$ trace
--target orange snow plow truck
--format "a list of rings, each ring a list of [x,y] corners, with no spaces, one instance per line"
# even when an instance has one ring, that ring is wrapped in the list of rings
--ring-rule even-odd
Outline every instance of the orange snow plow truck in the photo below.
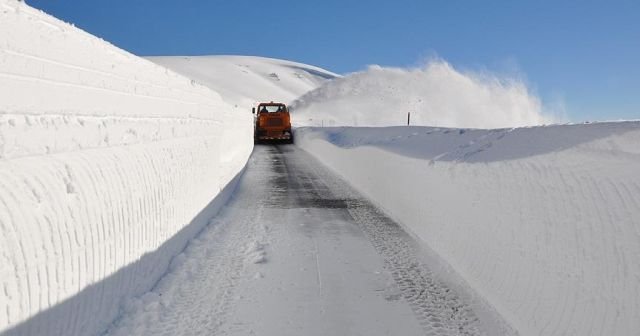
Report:
[[[259,143],[269,141],[283,141],[289,143],[293,143],[293,134],[291,128],[290,116],[289,111],[286,105],[281,103],[268,102],[270,103],[259,103],[257,107],[252,108],[252,112],[255,116],[254,143]]]

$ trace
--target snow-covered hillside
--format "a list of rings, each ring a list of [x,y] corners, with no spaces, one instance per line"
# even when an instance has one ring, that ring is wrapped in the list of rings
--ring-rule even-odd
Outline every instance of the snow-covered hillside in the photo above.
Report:
[[[149,290],[166,270],[170,261],[208,221],[229,194],[221,192],[244,167],[252,147],[251,115],[224,102],[217,92],[144,59],[139,58],[15,0],[0,0],[0,333],[4,335],[94,335],[103,332],[118,314],[125,300]]]
[[[371,66],[366,70],[341,76],[320,68],[304,64],[268,58],[243,56],[166,56],[147,58],[152,61],[167,67],[219,92],[227,103],[246,110],[260,101],[279,101],[291,104],[292,122],[295,126],[385,126],[404,125],[407,121],[407,113],[411,112],[411,124],[451,127],[465,127],[484,128],[526,126],[552,123],[559,119],[540,100],[522,81],[516,78],[488,73],[461,72],[442,60],[433,61],[421,68],[405,69]]]
[[[422,127],[364,128],[304,128],[297,131],[297,144],[325,163],[412,232],[466,280],[467,284],[492,306],[522,335],[634,335],[640,331],[640,176],[640,122],[621,122],[508,129],[480,130]]]
[[[324,83],[340,76],[320,68],[304,64],[288,61],[260,57],[240,56],[167,56],[163,57],[148,57],[149,60],[165,66],[219,92],[227,103],[241,107],[245,112],[258,102],[265,101],[276,101],[288,103]]]

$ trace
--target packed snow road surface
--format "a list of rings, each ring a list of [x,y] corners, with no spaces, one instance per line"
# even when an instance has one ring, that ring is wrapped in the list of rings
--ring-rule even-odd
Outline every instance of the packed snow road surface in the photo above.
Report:
[[[109,335],[450,335],[482,335],[483,327],[473,310],[458,295],[434,278],[421,257],[421,249],[400,227],[347,187],[305,152],[293,146],[256,146],[245,173],[233,198],[227,206],[172,264],[169,272],[152,291],[128,305],[127,310],[109,331]]]

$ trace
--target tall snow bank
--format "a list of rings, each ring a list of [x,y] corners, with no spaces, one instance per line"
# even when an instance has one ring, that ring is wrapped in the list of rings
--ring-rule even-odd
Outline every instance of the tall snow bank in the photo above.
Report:
[[[522,335],[636,335],[640,330],[640,191],[640,122],[624,122],[509,129],[475,130],[421,127],[370,128],[302,128],[297,130],[297,144],[338,173],[421,239],[466,280],[469,285]]]
[[[329,82],[297,99],[291,106],[299,125],[321,126],[386,126],[407,125],[407,114],[411,113],[411,125],[476,128],[491,128],[536,125],[554,122],[552,117],[545,115],[541,102],[526,86],[523,82],[513,78],[502,78],[491,74],[467,73],[460,72],[444,61],[431,61],[422,68],[409,69],[387,68],[372,66],[365,71],[357,72]]]
[[[241,170],[251,152],[251,114],[238,110],[223,102],[219,94],[171,71],[121,50],[18,1],[0,0],[0,335],[99,335],[117,316],[124,300],[149,290],[168,267],[169,262],[204,225],[226,194],[219,194]]]

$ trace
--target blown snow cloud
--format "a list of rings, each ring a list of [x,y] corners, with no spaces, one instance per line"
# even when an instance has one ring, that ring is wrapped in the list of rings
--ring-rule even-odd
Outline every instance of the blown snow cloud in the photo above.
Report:
[[[457,70],[445,61],[439,60],[429,62],[424,67],[410,69],[390,68],[371,66],[366,70],[335,79],[293,101],[294,120],[298,125],[353,126],[389,126],[406,124],[407,112],[411,112],[411,124],[447,127],[480,128],[495,128],[538,125],[552,123],[557,120],[546,112],[540,99],[532,93],[522,81],[515,78],[508,78],[486,73],[464,73]]]

